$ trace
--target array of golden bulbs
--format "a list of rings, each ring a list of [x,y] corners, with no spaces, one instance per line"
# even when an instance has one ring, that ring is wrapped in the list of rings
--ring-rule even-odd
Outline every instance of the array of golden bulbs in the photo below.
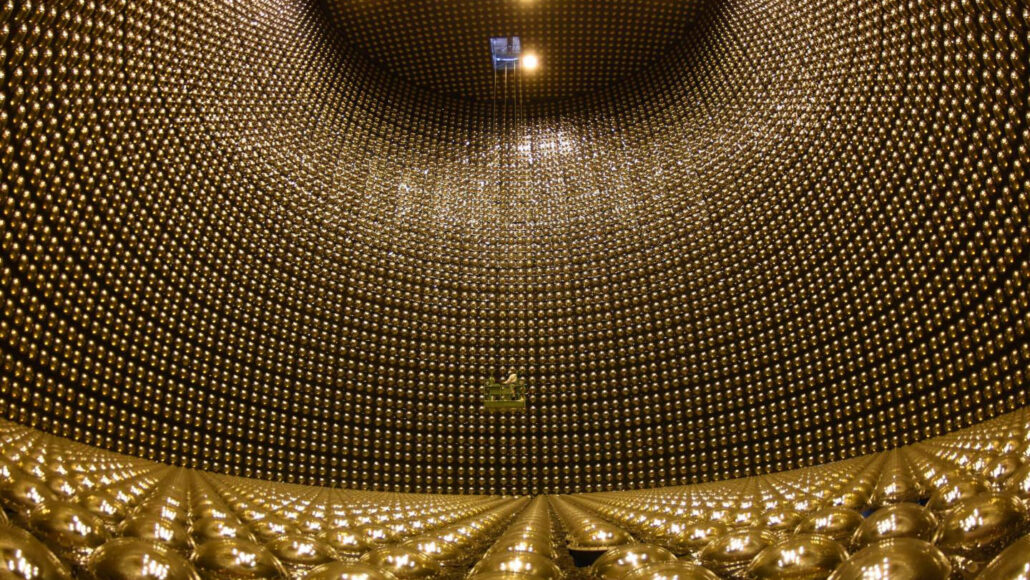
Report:
[[[578,495],[519,497],[368,492],[262,481],[175,468],[82,445],[7,422],[0,425],[0,577],[32,579],[89,578],[99,580],[217,579],[406,580],[452,579],[487,580],[642,580],[883,579],[900,580],[1026,580],[1030,557],[1030,411],[1019,411],[962,431],[884,453],[778,474],[680,487]]]
[[[857,457],[954,431],[1026,405],[1030,342],[1028,22],[1026,2],[998,0],[696,0],[698,17],[662,61],[603,91],[554,103],[528,103],[518,140],[494,130],[491,104],[419,90],[365,60],[329,20],[324,0],[0,0],[0,416],[56,435],[159,462],[237,476],[380,491],[493,494],[576,493],[659,487],[770,473]],[[500,417],[482,412],[480,385],[515,369],[530,389],[525,413]],[[372,22],[408,47],[406,30],[424,27],[419,11],[374,1],[400,20]],[[442,39],[469,21],[491,29],[490,10],[470,10],[432,32]],[[548,27],[571,36],[612,36],[579,20]],[[673,2],[635,0],[643,12]],[[547,56],[543,70],[575,67]],[[633,42],[656,41],[637,23]]]

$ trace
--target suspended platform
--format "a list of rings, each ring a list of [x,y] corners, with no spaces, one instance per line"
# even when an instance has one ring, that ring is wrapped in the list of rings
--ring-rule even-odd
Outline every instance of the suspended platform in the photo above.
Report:
[[[508,412],[525,410],[525,382],[522,378],[514,382],[499,383],[491,379],[483,387],[483,405],[485,410],[492,412]]]

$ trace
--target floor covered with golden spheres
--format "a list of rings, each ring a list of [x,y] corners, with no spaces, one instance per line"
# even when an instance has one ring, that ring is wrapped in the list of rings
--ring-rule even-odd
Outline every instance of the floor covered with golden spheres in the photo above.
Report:
[[[0,571],[21,578],[273,578],[409,580],[439,578],[527,580],[593,578],[597,580],[716,579],[868,579],[947,580],[957,578],[1016,580],[1030,561],[1030,410],[1019,410],[971,428],[887,452],[789,472],[704,484],[622,492],[526,497],[390,493],[285,484],[177,468],[97,449],[10,423],[0,424],[0,554]]]

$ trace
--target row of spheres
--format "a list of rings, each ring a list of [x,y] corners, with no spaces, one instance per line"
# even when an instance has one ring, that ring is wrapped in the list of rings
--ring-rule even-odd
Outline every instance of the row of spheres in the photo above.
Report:
[[[349,578],[372,573],[385,579],[438,575],[457,554],[466,557],[479,551],[527,501],[492,497],[400,494],[319,489],[283,484],[273,485],[182,470],[97,450],[11,425],[5,425],[2,442],[3,458],[0,464],[0,501],[4,507],[0,546],[2,570],[18,578],[281,578]]]
[[[93,448],[12,424],[0,425],[0,574],[16,578],[277,578],[407,580],[468,578],[472,580],[556,580],[588,573],[598,580],[652,580],[671,577],[694,580],[822,579],[856,580],[876,573],[898,580],[1016,579],[1030,560],[1030,414],[1019,411],[966,430],[886,453],[791,472],[689,486],[633,491],[525,498],[368,492],[269,482],[174,468]]]
[[[838,463],[780,475],[687,487],[563,497],[562,513],[580,535],[569,537],[570,547],[601,555],[593,565],[598,574],[607,579],[666,575],[670,567],[684,569],[684,561],[694,568],[679,577],[734,580],[802,578],[981,579],[1024,578],[1030,557],[1030,441],[1025,412],[980,427],[864,459],[860,464]]]

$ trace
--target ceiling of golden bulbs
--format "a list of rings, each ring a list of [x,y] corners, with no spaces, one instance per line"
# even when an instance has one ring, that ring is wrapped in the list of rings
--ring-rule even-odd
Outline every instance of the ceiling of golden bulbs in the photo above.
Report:
[[[540,60],[540,69],[524,75],[521,96],[529,100],[558,99],[604,89],[622,79],[637,75],[644,69],[664,60],[663,66],[685,66],[665,57],[675,52],[687,27],[693,25],[705,0],[382,0],[323,0],[344,41],[392,75],[443,94],[479,100],[495,99],[488,38],[520,36],[524,51],[534,53]],[[503,73],[497,81],[504,82]]]

